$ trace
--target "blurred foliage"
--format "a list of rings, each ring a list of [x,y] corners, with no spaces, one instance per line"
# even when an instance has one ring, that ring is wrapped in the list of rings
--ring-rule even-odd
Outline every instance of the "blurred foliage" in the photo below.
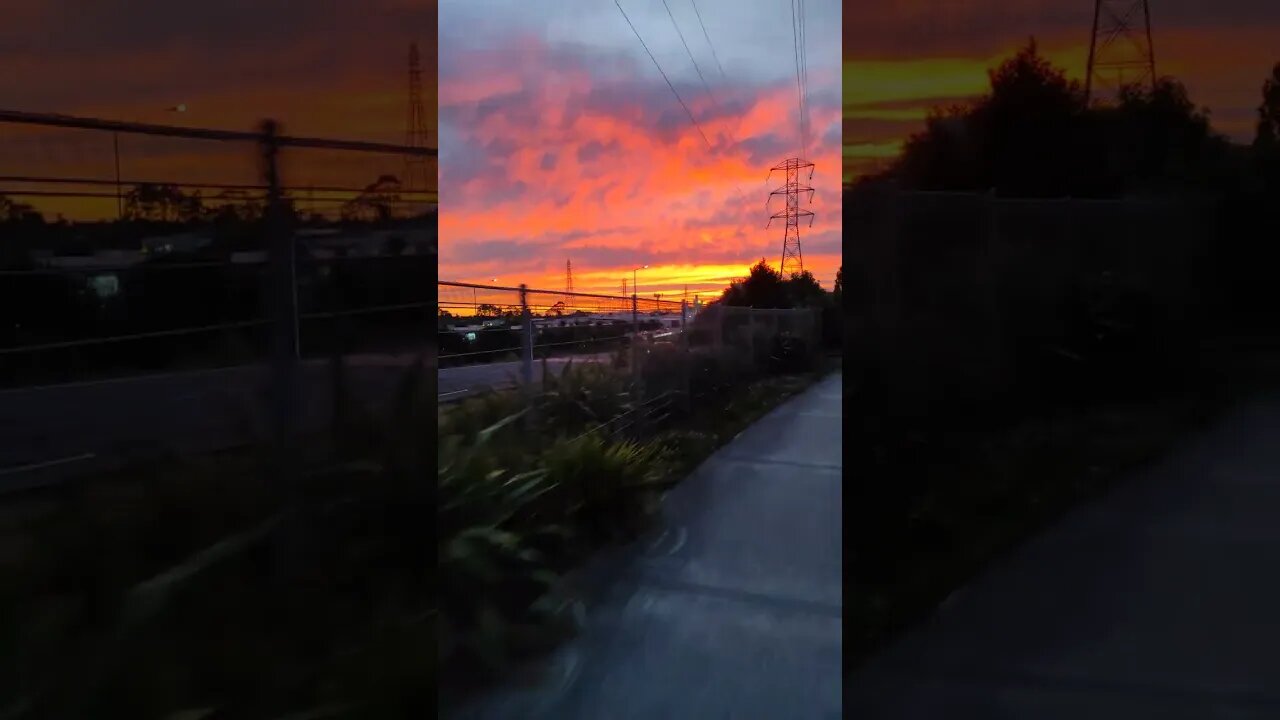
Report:
[[[560,578],[601,545],[629,541],[650,526],[665,488],[691,470],[719,444],[808,381],[763,378],[729,359],[688,357],[695,370],[720,379],[716,393],[658,423],[628,423],[636,392],[629,374],[604,363],[572,363],[527,396],[518,391],[492,392],[442,408],[421,365],[406,373],[389,407],[374,413],[351,396],[340,364],[335,365],[334,389],[343,399],[325,452],[304,468],[291,494],[269,445],[199,458],[178,458],[73,482],[40,496],[6,500],[0,522],[0,692],[8,718],[165,717],[182,710],[208,710],[207,718],[275,717],[311,709],[335,718],[424,716],[436,701],[437,680],[460,690],[549,647],[573,629],[570,599],[559,588]],[[434,558],[427,545],[433,523],[438,540]],[[436,483],[426,475],[435,461]]]

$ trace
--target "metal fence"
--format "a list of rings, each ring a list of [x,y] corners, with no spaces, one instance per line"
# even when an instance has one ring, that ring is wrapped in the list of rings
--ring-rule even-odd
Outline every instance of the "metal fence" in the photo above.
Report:
[[[602,295],[448,282],[438,282],[439,399],[447,403],[493,388],[538,386],[545,373],[559,373],[572,362],[606,363],[629,376],[639,399],[638,406],[650,414],[663,412],[673,402],[687,403],[715,391],[722,379],[742,379],[792,361],[799,365],[812,361],[821,348],[820,316],[817,310],[763,309],[724,306],[715,301],[705,306],[655,297]]]
[[[212,450],[256,436],[293,437],[327,423],[338,400],[331,370],[335,357],[344,360],[355,391],[374,400],[391,391],[401,370],[430,351],[434,338],[425,327],[435,305],[427,289],[436,265],[435,190],[402,185],[397,177],[408,158],[435,157],[435,150],[380,143],[288,136],[272,120],[243,132],[0,111],[0,186],[0,425],[6,440],[0,448],[0,487],[54,470],[168,451]],[[264,412],[257,401],[264,392],[271,401]]]
[[[844,261],[849,299],[851,360],[901,412],[938,413],[938,399],[989,409],[1000,403],[1016,404],[1036,392],[1066,393],[1110,356],[1112,337],[1134,348],[1158,338],[1166,358],[1193,333],[1205,289],[1210,286],[1205,247],[1218,236],[1220,214],[1213,200],[1195,195],[1114,199],[996,197],[993,193],[906,191],[889,182],[875,182],[845,195],[845,230],[863,240],[846,248]],[[1154,376],[1160,361],[1149,364],[1141,375]],[[1099,375],[1123,377],[1114,370]],[[1102,386],[1090,380],[1085,388]]]

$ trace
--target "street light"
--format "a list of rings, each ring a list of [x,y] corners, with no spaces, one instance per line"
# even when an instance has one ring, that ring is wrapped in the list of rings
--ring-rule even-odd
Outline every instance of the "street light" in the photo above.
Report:
[[[638,295],[638,288],[636,282],[636,278],[638,269],[646,269],[648,268],[647,264],[641,266],[638,268],[633,268],[633,281],[632,286],[633,292],[633,296]]]

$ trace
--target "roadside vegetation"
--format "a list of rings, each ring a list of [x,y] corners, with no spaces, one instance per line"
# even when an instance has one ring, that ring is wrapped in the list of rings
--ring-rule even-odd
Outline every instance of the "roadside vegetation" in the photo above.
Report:
[[[670,369],[656,358],[647,362],[649,387],[641,397],[627,372],[609,363],[572,364],[561,374],[545,373],[542,387],[491,393],[448,406],[437,406],[433,373],[419,367],[406,375],[391,408],[374,413],[350,397],[331,431],[300,443],[312,449],[293,493],[283,484],[269,443],[198,458],[175,458],[4,499],[0,514],[0,718],[136,717],[141,718],[409,717],[432,713],[442,693],[460,695],[557,642],[573,629],[562,578],[598,549],[636,537],[652,523],[663,492],[751,422],[827,370],[814,348],[793,343],[761,344],[761,354],[773,359],[755,369],[706,355],[688,358],[692,397],[656,396],[657,375]],[[437,554],[428,552],[431,528],[437,534]]]
[[[1265,78],[1253,145],[1230,144],[1171,77],[1123,91],[1115,108],[1088,105],[1081,87],[1039,55],[1034,41],[990,73],[990,92],[964,105],[934,111],[891,168],[845,189],[846,230],[872,228],[846,260],[853,266],[855,295],[850,302],[850,400],[845,433],[855,459],[846,548],[846,673],[913,623],[921,622],[953,591],[1058,516],[1176,448],[1232,404],[1271,386],[1280,375],[1275,295],[1266,269],[1274,266],[1275,199],[1280,191],[1280,64]],[[911,209],[885,221],[897,201]]]

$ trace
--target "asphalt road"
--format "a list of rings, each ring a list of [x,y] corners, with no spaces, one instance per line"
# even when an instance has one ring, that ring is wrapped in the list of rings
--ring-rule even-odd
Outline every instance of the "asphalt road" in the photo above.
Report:
[[[547,662],[526,676],[445,715],[453,720],[649,720],[653,718],[822,719],[841,717],[842,659],[842,380],[835,374],[769,414],[721,449],[668,495],[664,503],[665,522],[653,535],[617,554],[604,553],[584,574],[606,589],[594,595],[580,633]]]
[[[184,453],[212,451],[268,436],[269,419],[265,413],[267,371],[263,365],[163,374],[38,387],[0,390],[0,490],[54,481],[87,470],[169,452]],[[392,397],[404,371],[416,358],[411,355],[393,356],[357,356],[348,358],[348,375],[353,393],[374,407]],[[302,431],[319,431],[330,421],[332,405],[331,376],[327,360],[305,360],[301,376],[300,408]],[[502,386],[519,374],[518,362],[443,369],[437,375],[442,402],[461,398],[490,386]],[[550,360],[551,369],[563,369],[568,359]],[[541,379],[542,363],[535,363],[535,379]]]
[[[441,401],[451,401],[486,389],[513,385],[518,383],[521,370],[521,362],[488,363],[441,369],[438,373],[438,393]],[[547,368],[552,372],[561,372],[571,359],[574,363],[606,361],[613,356],[608,353],[548,359]],[[543,366],[541,361],[534,361],[533,366],[533,381],[541,382]]]

